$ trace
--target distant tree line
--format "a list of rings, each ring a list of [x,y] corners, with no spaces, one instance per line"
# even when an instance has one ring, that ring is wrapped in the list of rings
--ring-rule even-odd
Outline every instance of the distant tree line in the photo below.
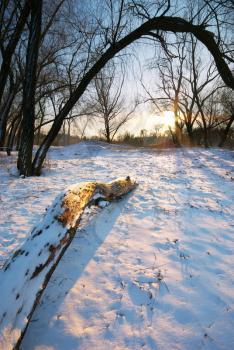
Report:
[[[176,138],[180,143],[178,130],[185,128],[192,139],[195,122],[203,125],[204,135],[208,133],[210,126],[207,116],[208,102],[212,105],[211,99],[216,100],[216,91],[208,97],[202,92],[208,89],[201,88],[208,79],[225,87],[218,108],[223,108],[227,114],[224,131],[224,140],[231,127],[233,120],[229,113],[229,100],[230,90],[234,89],[234,80],[231,69],[233,62],[233,49],[230,42],[232,21],[233,5],[231,0],[203,0],[196,2],[187,0],[181,6],[177,1],[163,0],[148,1],[122,0],[93,0],[86,2],[74,0],[56,0],[52,2],[48,0],[1,0],[0,8],[0,147],[6,147],[9,154],[14,144],[18,147],[18,164],[19,174],[26,176],[39,175],[48,150],[63,127],[68,129],[82,117],[83,129],[92,118],[102,118],[104,124],[103,133],[108,141],[112,140],[120,128],[132,115],[135,105],[128,110],[121,96],[121,87],[124,76],[119,73],[118,83],[112,91],[117,63],[122,60],[127,48],[132,44],[138,49],[137,43],[140,39],[149,41],[163,52],[167,60],[164,68],[161,62],[158,66],[161,76],[161,82],[167,103],[172,102],[176,118]],[[199,71],[203,54],[198,47],[202,44],[212,59],[211,68],[207,66],[202,74],[204,83],[200,81]],[[39,137],[46,125],[48,130],[44,138]],[[38,140],[40,144],[34,155],[33,146]],[[190,113],[192,103],[195,107]],[[204,136],[205,144],[208,137]]]

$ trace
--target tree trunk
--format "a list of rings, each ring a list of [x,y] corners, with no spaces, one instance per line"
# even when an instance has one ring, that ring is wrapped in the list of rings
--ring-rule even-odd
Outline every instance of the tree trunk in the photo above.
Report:
[[[0,113],[0,148],[4,146],[6,134],[7,121],[11,107],[13,101],[16,93],[14,88],[13,86],[10,90],[6,101],[2,107]]]
[[[225,143],[227,139],[229,132],[233,122],[234,122],[234,114],[233,114],[230,119],[223,132],[223,134],[219,144],[219,147],[222,147]]]
[[[205,115],[203,111],[203,107],[200,101],[197,91],[195,91],[195,96],[198,109],[201,116],[203,127],[203,135],[204,147],[207,148],[209,147],[208,136],[208,130]]]
[[[194,146],[194,141],[193,128],[191,124],[186,124],[186,127],[188,135],[190,146]]]
[[[205,117],[203,111],[201,111],[203,126],[203,133],[204,147],[207,148],[209,147],[208,138],[208,133]]]
[[[22,116],[17,130],[17,134],[15,135],[16,143],[16,151],[19,151],[20,144],[21,134],[21,130]]]
[[[106,130],[106,141],[109,143],[111,143],[110,134],[109,127],[107,127]]]
[[[39,145],[40,145],[41,131],[42,126],[44,119],[44,114],[42,110],[42,113],[38,127],[35,129],[37,130],[36,137],[36,144]]]
[[[38,176],[40,175],[42,166],[46,156],[48,150],[54,140],[58,134],[62,125],[63,121],[63,119],[58,119],[58,117],[57,117],[46,137],[44,139],[42,143],[38,149],[35,155],[32,166],[32,175],[36,175]]]
[[[11,124],[10,132],[9,133],[7,143],[7,155],[10,156],[13,148],[14,142],[15,137],[21,121],[21,110],[13,120]]]
[[[23,89],[23,96],[22,111],[23,115],[22,124],[22,132],[20,142],[19,152],[18,157],[18,161],[17,165],[20,173],[20,175],[29,176],[32,174],[32,156],[34,137],[35,111],[35,101],[36,79],[37,63],[41,29],[42,9],[42,0],[33,0],[32,5],[29,35],[26,63],[25,77]]]
[[[209,148],[208,137],[207,127],[205,125],[203,128],[204,145],[205,148]]]
[[[68,138],[67,140],[67,144],[70,145],[71,135],[71,120],[68,120],[68,130],[67,134]]]
[[[5,117],[5,116],[2,115],[2,116],[0,120],[0,149],[4,147],[5,140],[6,134],[6,129],[7,121]]]
[[[176,147],[181,147],[181,130],[179,126],[178,117],[178,107],[179,95],[179,91],[180,87],[181,79],[180,80],[179,85],[175,96],[173,109],[174,109],[175,127],[175,131],[173,139],[173,141]]]
[[[181,130],[179,126],[177,120],[175,123],[175,129],[173,141],[176,147],[181,147]]]
[[[22,247],[18,249],[0,272],[1,288],[1,298],[2,308],[0,312],[0,348],[6,350],[18,349],[34,311],[57,265],[73,239],[85,208],[91,205],[96,205],[98,200],[104,199],[110,201],[121,197],[131,191],[136,187],[136,182],[128,177],[124,179],[119,179],[108,184],[91,182],[74,185],[63,194],[58,196],[40,223],[32,230],[31,234]]]
[[[1,102],[5,87],[10,71],[12,57],[14,53],[22,32],[24,28],[26,22],[29,15],[32,1],[30,0],[26,0],[15,28],[7,46],[3,53],[1,68],[0,73],[0,102]]]

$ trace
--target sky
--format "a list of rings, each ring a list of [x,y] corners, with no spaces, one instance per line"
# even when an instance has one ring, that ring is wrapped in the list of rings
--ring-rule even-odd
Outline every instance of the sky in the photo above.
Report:
[[[140,111],[133,116],[119,131],[117,135],[120,135],[128,132],[137,136],[140,135],[141,130],[147,130],[148,135],[157,128],[159,133],[163,134],[165,132],[171,127],[173,130],[174,124],[174,114],[170,111],[166,111],[162,114],[153,114],[146,106],[146,109]],[[103,125],[97,121],[94,125],[90,125],[87,129],[85,133],[86,137],[90,137],[98,135],[98,131],[102,128]],[[74,132],[75,135],[75,129]]]
[[[134,103],[134,99],[137,97],[141,102],[133,116],[126,124],[121,127],[117,135],[123,134],[127,131],[135,135],[139,135],[142,129],[147,130],[149,133],[155,130],[155,127],[160,128],[160,132],[162,133],[168,130],[168,125],[173,128],[174,122],[174,117],[172,112],[159,114],[159,112],[153,112],[150,102],[143,102],[148,98],[141,83],[141,79],[144,84],[152,93],[156,88],[156,84],[159,78],[155,69],[152,73],[147,67],[154,57],[155,53],[155,48],[145,40],[129,48],[132,55],[127,56],[125,78],[122,94],[130,109],[130,105]],[[95,123],[95,125],[90,125],[86,131],[86,136],[88,137],[96,135],[103,125],[100,123]],[[122,76],[118,77],[122,79]]]

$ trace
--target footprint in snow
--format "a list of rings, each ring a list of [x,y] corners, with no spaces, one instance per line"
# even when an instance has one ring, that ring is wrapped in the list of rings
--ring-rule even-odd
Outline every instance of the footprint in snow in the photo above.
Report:
[[[134,283],[131,283],[128,287],[128,293],[133,304],[134,304],[138,306],[145,304],[147,304],[152,297],[152,294],[147,290],[146,290],[142,287],[141,287]]]

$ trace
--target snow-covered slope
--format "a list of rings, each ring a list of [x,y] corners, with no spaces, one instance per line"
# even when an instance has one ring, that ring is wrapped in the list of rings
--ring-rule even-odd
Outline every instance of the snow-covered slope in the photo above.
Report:
[[[1,220],[0,235],[0,248],[2,261],[25,239],[26,235],[58,193],[69,184],[88,180],[109,181],[118,176],[130,175],[137,179],[139,185],[135,192],[122,201],[104,208],[101,213],[90,221],[84,219],[75,239],[54,273],[27,331],[22,346],[22,350],[125,349],[192,349],[232,349],[234,342],[234,230],[233,209],[234,195],[233,152],[220,150],[186,149],[154,151],[115,146],[92,142],[51,150],[44,175],[39,178],[18,179],[10,159],[0,157],[1,166],[0,171],[1,180],[0,199]]]

